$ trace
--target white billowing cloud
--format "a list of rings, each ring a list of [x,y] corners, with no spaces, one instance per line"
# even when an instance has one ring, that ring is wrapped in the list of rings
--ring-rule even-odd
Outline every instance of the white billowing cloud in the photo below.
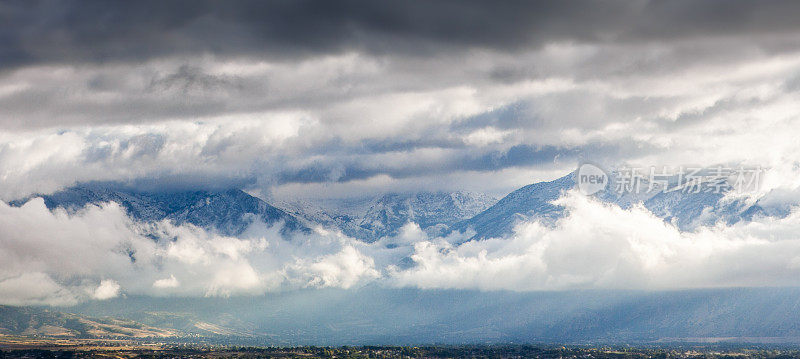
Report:
[[[206,287],[205,296],[227,296],[238,293],[246,293],[255,294],[264,291],[264,286],[258,272],[246,261],[235,261],[237,262],[224,263],[213,266],[210,282]]]
[[[152,287],[164,290],[154,294],[167,293],[181,295],[227,296],[239,294],[253,294],[298,288],[335,287],[347,288],[378,277],[374,262],[352,246],[356,240],[343,237],[331,232],[321,231],[307,236],[297,235],[290,240],[282,239],[277,227],[268,228],[262,223],[255,222],[240,238],[219,236],[193,226],[174,226],[167,223],[160,224],[166,238],[177,238],[169,243],[160,245],[156,252],[161,271],[170,273],[169,278],[160,278],[152,282]]]
[[[373,261],[348,244],[353,240],[324,232],[289,241],[281,238],[276,227],[268,228],[262,223],[255,223],[243,238],[220,236],[190,225],[176,226],[168,222],[142,224],[131,221],[117,204],[90,205],[74,214],[61,210],[49,211],[41,198],[36,198],[19,207],[12,207],[0,201],[0,304],[40,304],[67,305],[90,299],[104,300],[116,297],[123,293],[151,295],[220,296],[251,294],[302,287],[349,287],[378,276]],[[161,240],[152,240],[153,233]]]
[[[70,305],[78,303],[79,299],[71,291],[54,281],[48,274],[40,272],[26,272],[15,276],[13,275],[9,277],[5,273],[0,282],[0,303],[8,305]]]
[[[174,275],[170,275],[170,277],[156,280],[153,284],[153,287],[158,288],[175,288],[179,286],[180,282],[176,279]]]
[[[365,280],[377,279],[381,276],[378,271],[374,269],[374,263],[373,259],[362,254],[352,246],[347,246],[337,253],[333,253],[311,261],[302,259],[298,260],[284,269],[285,276],[291,281],[302,287],[332,287],[349,288]]]
[[[504,141],[506,137],[510,135],[512,131],[501,131],[495,128],[491,127],[486,127],[484,128],[478,129],[468,134],[463,138],[464,142],[470,145],[481,146],[486,146],[491,144],[500,143]]]
[[[77,216],[70,216],[64,210],[48,211],[42,199],[36,198],[20,207],[12,207],[0,201],[0,256],[1,270],[9,275],[20,275],[24,273],[47,273],[56,280],[99,273],[106,273],[114,275],[128,271],[134,265],[128,254],[129,250],[140,254],[142,260],[147,261],[151,260],[147,255],[154,252],[155,246],[152,242],[144,240],[134,231],[130,222],[122,209],[117,205],[112,203],[101,206],[89,206]]]
[[[440,239],[418,242],[411,257],[417,265],[407,270],[392,268],[391,278],[395,285],[425,288],[475,288],[487,290],[552,290],[582,288],[612,288],[655,289],[742,286],[780,286],[800,284],[800,234],[800,211],[782,219],[764,219],[749,223],[703,228],[696,232],[681,232],[671,225],[654,216],[644,208],[623,209],[594,200],[576,193],[570,193],[557,202],[567,208],[569,215],[558,222],[554,229],[535,222],[519,224],[511,237],[470,242],[457,246]]]
[[[113,280],[107,279],[101,281],[99,286],[95,289],[91,296],[95,299],[104,300],[114,298],[118,296],[121,288],[119,284]]]

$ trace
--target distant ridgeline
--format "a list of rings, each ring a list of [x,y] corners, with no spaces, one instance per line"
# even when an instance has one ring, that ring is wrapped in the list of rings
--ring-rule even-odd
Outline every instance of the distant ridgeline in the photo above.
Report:
[[[676,185],[671,188],[653,186],[654,190],[646,190],[650,185],[644,177],[637,178],[640,190],[630,186],[622,186],[609,183],[609,188],[592,195],[602,201],[615,204],[625,209],[637,204],[642,205],[657,216],[685,231],[690,231],[702,226],[712,225],[721,221],[728,224],[751,220],[759,216],[770,217],[782,217],[788,215],[790,209],[786,206],[771,206],[763,204],[763,198],[754,200],[736,199],[725,200],[725,196],[732,189],[724,187],[717,191],[689,188],[685,181],[681,184],[676,175],[664,180]],[[454,230],[464,231],[470,228],[476,231],[474,239],[501,237],[510,234],[515,224],[524,220],[535,220],[552,225],[557,220],[566,215],[564,207],[550,203],[576,187],[575,172],[555,180],[527,185],[507,195],[491,207],[469,219],[453,225]]]
[[[89,204],[117,202],[133,220],[147,222],[167,219],[179,224],[188,223],[226,235],[237,236],[243,233],[253,221],[259,220],[269,225],[281,225],[281,233],[287,237],[300,233],[308,233],[316,226],[338,229],[344,234],[370,243],[382,237],[397,235],[402,227],[412,221],[431,236],[445,235],[454,231],[474,233],[472,239],[508,236],[519,221],[536,220],[551,226],[566,214],[564,207],[551,203],[576,186],[575,172],[555,180],[530,184],[512,192],[498,201],[491,196],[469,192],[440,192],[390,193],[378,197],[354,200],[330,200],[326,202],[312,203],[299,201],[270,203],[237,189],[218,191],[143,191],[107,183],[82,184],[52,194],[40,195],[49,209],[62,208],[72,212]],[[610,188],[592,195],[597,199],[627,208],[639,203],[656,215],[684,230],[693,230],[701,226],[712,225],[720,221],[730,224],[760,216],[780,217],[789,214],[789,208],[763,205],[761,200],[724,200],[726,191],[707,191],[663,190],[640,193],[629,190],[613,192]],[[11,201],[11,205],[20,206],[28,200]]]
[[[310,228],[288,213],[240,190],[234,189],[223,191],[197,191],[153,192],[139,191],[112,184],[103,183],[76,186],[51,194],[41,196],[49,209],[60,208],[72,211],[82,208],[88,204],[98,204],[106,202],[117,202],[133,220],[147,222],[169,219],[178,224],[189,223],[199,227],[215,230],[224,235],[235,236],[241,234],[256,218],[269,225],[283,224],[282,233],[288,235],[296,231],[310,233]],[[12,201],[12,205],[22,205],[26,200]]]

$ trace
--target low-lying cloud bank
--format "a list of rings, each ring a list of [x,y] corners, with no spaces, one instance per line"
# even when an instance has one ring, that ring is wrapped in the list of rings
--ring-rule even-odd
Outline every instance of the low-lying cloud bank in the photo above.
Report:
[[[131,221],[116,203],[87,207],[74,215],[61,210],[50,212],[38,197],[19,208],[0,203],[0,263],[0,304],[71,304],[90,299],[107,299],[128,293],[152,295],[226,296],[236,294],[254,294],[281,289],[305,287],[350,287],[361,280],[379,277],[372,260],[355,250],[351,240],[334,234],[323,234],[284,241],[276,229],[256,224],[242,239],[216,235],[192,226],[175,226],[169,223],[142,224]]]
[[[113,203],[88,207],[72,215],[62,210],[49,211],[41,199],[34,199],[19,208],[0,203],[0,303],[18,305],[40,304],[67,305],[89,300],[104,300],[128,294],[163,296],[212,296],[253,295],[285,290],[328,287],[349,288],[372,282],[394,287],[445,288],[524,291],[587,288],[664,289],[743,286],[800,286],[800,212],[794,211],[785,218],[762,218],[753,222],[702,228],[694,232],[682,232],[640,207],[622,209],[570,191],[557,201],[570,213],[551,228],[536,222],[520,223],[509,237],[462,243],[464,235],[430,238],[413,223],[406,225],[400,235],[367,244],[321,228],[311,235],[282,239],[276,229],[255,222],[240,238],[220,236],[192,226],[176,226],[167,222],[144,224],[132,222],[120,207]]]
[[[520,224],[511,237],[472,242],[456,246],[441,240],[425,241],[414,244],[413,260],[418,264],[412,269],[393,271],[392,278],[400,285],[427,288],[464,288],[526,290],[549,290],[587,288],[667,289],[705,287],[798,285],[800,270],[800,215],[796,212],[784,219],[768,219],[729,226],[706,227],[694,232],[683,232],[639,206],[626,210],[594,200],[576,193],[570,193],[556,201],[567,208],[570,214],[558,222],[554,229],[535,222]]]

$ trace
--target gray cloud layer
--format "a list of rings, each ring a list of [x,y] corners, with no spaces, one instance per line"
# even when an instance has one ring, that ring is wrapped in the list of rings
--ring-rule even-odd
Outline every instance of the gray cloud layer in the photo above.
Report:
[[[659,164],[750,162],[773,166],[788,159],[794,145],[779,138],[793,131],[800,53],[797,2],[704,1],[450,2],[337,1],[210,2],[20,1],[0,4],[0,159],[3,199],[49,191],[81,181],[106,180],[210,186],[244,186],[285,195],[347,193],[359,185],[380,191],[447,186],[502,194],[523,184],[564,174],[580,157],[615,163],[635,161]]]
[[[423,55],[474,47],[507,51],[523,50],[557,41],[603,42],[667,41],[717,35],[754,35],[793,32],[799,28],[795,18],[800,6],[794,1],[688,1],[508,1],[498,2],[476,1],[340,1],[328,2],[306,1],[240,1],[229,3],[210,1],[152,1],[138,2],[110,1],[11,1],[0,7],[0,19],[4,25],[0,33],[4,45],[0,58],[5,67],[35,63],[70,62],[138,61],[169,55],[197,55],[205,53],[281,58],[356,51],[381,54],[400,53]]]

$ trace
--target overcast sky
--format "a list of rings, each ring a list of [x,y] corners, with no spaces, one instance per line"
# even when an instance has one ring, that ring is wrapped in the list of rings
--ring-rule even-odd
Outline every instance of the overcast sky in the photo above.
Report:
[[[611,166],[759,166],[767,170],[760,189],[767,199],[796,206],[800,201],[800,3],[796,1],[308,1],[158,1],[0,1],[0,304],[70,304],[126,294],[220,296],[312,287],[350,288],[369,281],[400,287],[529,290],[588,288],[685,288],[739,286],[797,286],[800,275],[800,213],[684,232],[637,206],[624,210],[569,192],[559,200],[569,214],[550,228],[533,221],[521,223],[510,236],[454,246],[465,237],[431,238],[411,222],[398,235],[367,244],[325,228],[286,242],[263,223],[255,223],[239,238],[226,237],[191,226],[134,223],[116,203],[99,204],[75,213],[48,210],[40,198],[14,208],[7,201],[90,181],[119,181],[150,188],[205,189],[240,188],[269,199],[357,197],[391,191],[470,190],[501,196],[521,186],[566,175],[584,159]],[[153,241],[147,233],[160,233],[172,241]],[[403,258],[413,258],[415,267],[397,267]]]
[[[237,2],[8,1],[0,4],[0,198],[8,200],[36,193],[47,193],[80,181],[111,180],[179,187],[241,187],[268,197],[332,197],[396,191],[464,189],[502,195],[520,186],[565,175],[583,158],[610,164],[668,165],[712,165],[728,163],[796,168],[800,78],[800,3],[792,1],[591,1],[549,2],[527,1],[482,2],[460,1],[241,1]]]

